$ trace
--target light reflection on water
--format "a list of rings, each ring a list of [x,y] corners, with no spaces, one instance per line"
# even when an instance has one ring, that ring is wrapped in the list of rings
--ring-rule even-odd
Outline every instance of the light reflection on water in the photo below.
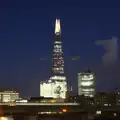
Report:
[[[0,117],[0,120],[14,120],[12,116],[7,116],[5,117]],[[41,120],[61,120],[58,118],[53,118],[50,117],[46,118],[41,118]],[[36,120],[36,117],[32,117],[32,116],[28,119],[32,120]]]
[[[6,117],[0,117],[0,120],[12,120],[14,119],[10,116]]]
[[[15,120],[11,117],[13,116],[9,116],[5,117],[0,117],[0,120]],[[60,119],[48,118],[44,118],[42,119],[40,120],[58,120]],[[33,119],[32,116],[30,120],[36,120],[33,116]]]

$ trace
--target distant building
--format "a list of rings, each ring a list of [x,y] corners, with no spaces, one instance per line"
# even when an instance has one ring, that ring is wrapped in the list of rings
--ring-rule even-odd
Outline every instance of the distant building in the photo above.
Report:
[[[18,99],[19,99],[19,94],[16,90],[12,89],[0,89],[0,102],[13,102]]]
[[[117,94],[113,92],[112,93],[98,92],[97,94],[96,92],[95,99],[95,104],[98,106],[111,106],[116,105],[116,100]]]
[[[116,104],[119,105],[120,105],[120,90],[116,91],[115,90],[116,98]]]
[[[78,73],[78,95],[83,95],[89,97],[94,97],[94,96],[96,92],[95,76],[95,74],[88,70],[88,71],[80,73]]]
[[[73,96],[73,92],[72,87],[73,86],[69,85],[67,90],[66,93],[66,98],[70,98],[68,97]]]

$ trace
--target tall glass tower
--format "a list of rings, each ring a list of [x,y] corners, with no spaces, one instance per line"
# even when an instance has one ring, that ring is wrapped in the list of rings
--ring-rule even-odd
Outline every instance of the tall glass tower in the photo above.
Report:
[[[55,28],[55,36],[53,48],[52,64],[52,76],[55,77],[56,75],[56,79],[53,80],[61,81],[66,80],[64,69],[64,58],[62,46],[61,36],[61,32],[60,21],[59,19],[56,19]]]
[[[56,19],[55,28],[55,37],[53,46],[53,50],[52,63],[52,75],[51,80],[54,84],[54,87],[52,87],[54,90],[53,96],[56,98],[64,98],[66,97],[67,85],[66,78],[64,70],[64,58],[62,46],[61,35],[61,31],[60,20],[58,19]]]

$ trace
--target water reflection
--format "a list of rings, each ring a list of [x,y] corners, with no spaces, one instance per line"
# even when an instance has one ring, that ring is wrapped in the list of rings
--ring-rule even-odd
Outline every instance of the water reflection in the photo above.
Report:
[[[12,120],[14,119],[10,116],[5,116],[7,117],[0,117],[0,120]]]
[[[5,117],[0,117],[0,120],[14,120],[12,116],[7,116]],[[61,119],[55,118],[47,117],[49,118],[43,118],[40,120],[59,120]],[[29,120],[37,120],[36,117],[37,116],[31,116],[30,115]],[[21,120],[22,120],[22,119],[21,118]]]

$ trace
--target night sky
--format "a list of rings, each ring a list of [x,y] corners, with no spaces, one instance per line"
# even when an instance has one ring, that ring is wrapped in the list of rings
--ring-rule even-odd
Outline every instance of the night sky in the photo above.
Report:
[[[41,80],[46,80],[50,77],[51,73],[51,66],[52,48],[54,37],[54,29],[55,19],[58,18],[61,20],[62,32],[62,37],[61,37],[63,44],[65,60],[65,69],[68,80],[73,86],[75,94],[77,91],[77,73],[85,70],[90,67],[96,73],[97,91],[111,91],[117,88],[120,88],[120,68],[119,53],[120,25],[120,12],[119,3],[111,3],[107,0],[102,3],[97,3],[89,1],[84,3],[79,1],[73,2],[70,0],[63,1],[57,0],[55,1],[51,0],[47,1],[37,0],[1,0],[0,3],[0,88],[18,88],[22,96],[35,96],[39,95],[39,84]],[[80,56],[80,59],[75,61],[72,60],[72,56]]]

